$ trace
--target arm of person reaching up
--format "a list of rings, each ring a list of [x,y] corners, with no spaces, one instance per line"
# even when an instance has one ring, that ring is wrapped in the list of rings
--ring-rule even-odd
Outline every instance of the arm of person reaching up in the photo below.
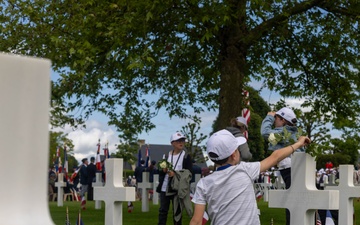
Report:
[[[297,149],[302,147],[310,143],[310,139],[308,137],[304,136],[300,136],[297,142],[293,144],[273,152],[271,155],[260,162],[260,172],[264,172],[274,166],[279,162],[290,155],[291,154]]]
[[[206,205],[199,204],[195,204],[194,211],[192,218],[189,224],[190,225],[202,225],[203,217],[206,206]]]
[[[275,119],[275,112],[269,112],[265,118],[263,120],[261,126],[260,132],[262,137],[266,139],[269,137],[270,133],[276,133],[280,132],[273,129],[272,129]]]

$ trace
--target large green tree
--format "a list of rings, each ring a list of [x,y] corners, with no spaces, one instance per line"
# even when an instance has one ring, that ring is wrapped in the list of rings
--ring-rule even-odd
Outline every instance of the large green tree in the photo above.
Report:
[[[54,70],[61,76],[52,86],[53,124],[58,125],[67,122],[74,124],[81,123],[95,111],[103,112],[124,136],[136,134],[154,128],[151,118],[155,116],[160,108],[165,108],[170,116],[186,117],[189,113],[186,106],[194,108],[189,114],[197,114],[205,110],[219,110],[218,128],[224,128],[233,115],[239,115],[243,107],[242,88],[251,78],[264,81],[264,85],[279,92],[284,96],[302,97],[316,111],[328,116],[329,121],[337,122],[347,120],[354,124],[359,111],[359,25],[360,3],[356,0],[299,0],[295,1],[275,0],[224,0],[220,1],[182,0],[161,1],[155,0],[110,1],[102,0],[9,0],[0,2],[0,50],[51,59]]]

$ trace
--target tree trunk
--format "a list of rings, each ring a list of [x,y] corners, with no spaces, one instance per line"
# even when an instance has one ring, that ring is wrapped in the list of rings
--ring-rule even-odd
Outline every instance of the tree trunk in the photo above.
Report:
[[[219,115],[217,123],[215,126],[215,131],[222,129],[230,125],[230,119],[241,115],[241,112],[244,106],[244,98],[243,93],[244,79],[246,72],[246,53],[247,49],[239,43],[239,33],[242,33],[239,28],[235,27],[225,29],[222,38],[221,60],[220,77],[219,106]]]

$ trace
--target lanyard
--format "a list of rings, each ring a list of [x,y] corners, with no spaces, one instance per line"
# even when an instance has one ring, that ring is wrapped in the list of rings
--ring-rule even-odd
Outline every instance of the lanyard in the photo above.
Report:
[[[176,162],[176,163],[173,168],[175,170],[179,160],[183,151],[181,151],[181,152]],[[171,164],[173,164],[173,157],[174,151],[172,151],[171,160]]]

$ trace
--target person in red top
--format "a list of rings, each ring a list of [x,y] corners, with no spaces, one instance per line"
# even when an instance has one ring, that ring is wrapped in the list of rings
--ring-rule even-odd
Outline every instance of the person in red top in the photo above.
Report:
[[[326,169],[332,169],[333,167],[333,163],[330,161],[328,161],[325,166]]]

